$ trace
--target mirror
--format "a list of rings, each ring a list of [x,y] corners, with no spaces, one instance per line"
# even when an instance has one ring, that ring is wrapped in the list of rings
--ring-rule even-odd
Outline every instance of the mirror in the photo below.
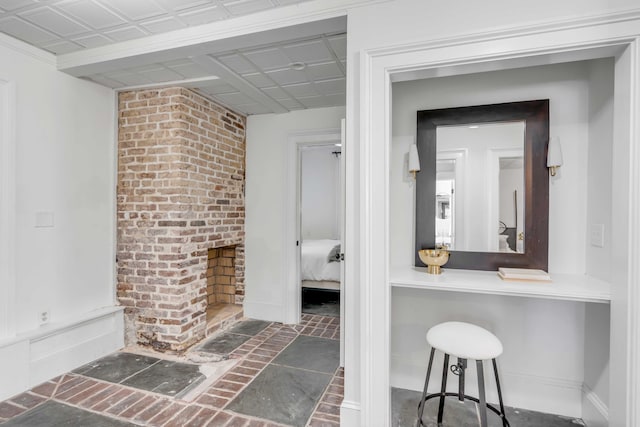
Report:
[[[486,270],[495,270],[499,267],[515,267],[547,269],[548,207],[548,174],[546,166],[546,154],[548,138],[548,100],[419,111],[417,142],[422,168],[416,179],[416,250],[444,245],[452,251],[447,267]],[[416,266],[423,266],[416,254]]]

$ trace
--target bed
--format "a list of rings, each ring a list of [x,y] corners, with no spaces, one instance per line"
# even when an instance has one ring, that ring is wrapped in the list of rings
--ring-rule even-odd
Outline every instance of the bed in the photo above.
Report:
[[[303,288],[310,288],[340,290],[340,262],[336,255],[340,254],[340,240],[322,239],[324,240],[307,240],[303,241],[301,249],[301,284]]]

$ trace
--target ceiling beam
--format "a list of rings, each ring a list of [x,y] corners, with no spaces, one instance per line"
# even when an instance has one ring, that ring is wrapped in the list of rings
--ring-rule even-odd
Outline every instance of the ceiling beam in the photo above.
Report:
[[[232,86],[240,92],[267,108],[274,113],[285,113],[289,110],[270,97],[218,60],[208,55],[203,56],[191,57],[190,60],[195,63],[208,72],[217,76],[228,84]]]
[[[205,77],[186,79],[170,81],[158,83],[151,83],[140,85],[136,85],[120,87],[115,88],[116,91],[120,92],[124,91],[139,90],[159,88],[176,87],[178,86],[188,88],[196,88],[205,86],[209,83],[221,81],[219,76],[208,76]]]
[[[114,44],[62,54],[57,57],[58,69],[75,76],[85,76],[175,59],[212,53],[215,54],[233,50],[325,34],[347,32],[346,17],[348,9],[366,4],[389,1],[390,0],[314,0],[289,6],[272,9],[266,11],[150,36]]]

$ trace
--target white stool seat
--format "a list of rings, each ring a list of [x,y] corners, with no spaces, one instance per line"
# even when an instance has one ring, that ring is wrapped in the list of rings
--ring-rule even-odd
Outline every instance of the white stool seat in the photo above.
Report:
[[[444,322],[433,327],[426,333],[426,339],[430,346],[452,356],[464,359],[485,360],[494,359],[503,353],[503,346],[499,339],[493,334],[485,329],[475,325],[463,322]]]

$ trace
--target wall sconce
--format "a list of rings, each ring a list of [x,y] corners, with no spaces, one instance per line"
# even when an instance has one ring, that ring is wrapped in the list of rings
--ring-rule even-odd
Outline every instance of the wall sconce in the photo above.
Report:
[[[408,160],[408,168],[409,172],[413,175],[414,181],[416,178],[416,173],[420,171],[420,162],[417,147],[418,146],[414,143],[410,145]]]
[[[563,159],[560,141],[558,137],[552,137],[549,142],[548,146],[547,161],[547,166],[549,170],[551,176],[556,176],[556,169],[563,165]]]

